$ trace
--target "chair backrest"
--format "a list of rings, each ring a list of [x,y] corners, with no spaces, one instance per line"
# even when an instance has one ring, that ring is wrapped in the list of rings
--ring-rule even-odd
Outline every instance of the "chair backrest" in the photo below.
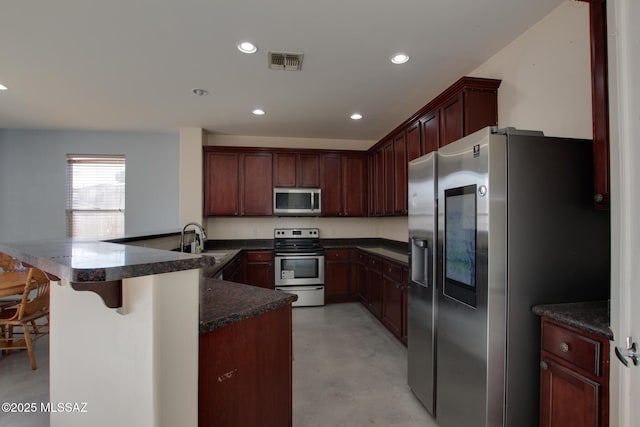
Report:
[[[30,268],[21,301],[18,308],[18,319],[29,316],[37,312],[47,312],[49,308],[49,287],[50,283],[46,274],[40,270],[35,268]]]

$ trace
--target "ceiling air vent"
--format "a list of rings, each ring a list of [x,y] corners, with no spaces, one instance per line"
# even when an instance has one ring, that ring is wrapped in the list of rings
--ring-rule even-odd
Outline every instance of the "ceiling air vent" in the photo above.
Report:
[[[298,71],[301,70],[303,59],[304,54],[293,53],[275,52],[268,52],[269,68],[273,69]]]

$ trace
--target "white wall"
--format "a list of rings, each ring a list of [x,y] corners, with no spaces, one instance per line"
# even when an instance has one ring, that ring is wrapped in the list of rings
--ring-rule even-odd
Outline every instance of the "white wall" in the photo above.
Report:
[[[500,127],[510,126],[523,129],[542,130],[548,136],[571,137],[592,139],[592,132],[589,21],[589,3],[570,0],[562,4],[546,17],[469,74],[476,77],[494,78],[503,80],[498,91],[498,114]]]
[[[0,240],[4,242],[65,237],[66,233],[65,203],[66,197],[66,157],[67,153],[80,154],[124,154],[126,158],[126,209],[125,234],[143,234],[147,232],[173,231],[179,229],[178,212],[178,133],[147,133],[80,131],[0,130],[0,221]]]
[[[112,425],[171,427],[176,426],[197,427],[198,360],[198,320],[199,270],[186,270],[171,273],[123,279],[123,314],[106,307],[100,297],[92,292],[73,290],[67,281],[62,281],[62,286],[54,282],[51,286],[52,319],[56,322],[50,333],[50,402],[86,402],[86,413],[52,413],[50,419],[52,427],[100,426]]]

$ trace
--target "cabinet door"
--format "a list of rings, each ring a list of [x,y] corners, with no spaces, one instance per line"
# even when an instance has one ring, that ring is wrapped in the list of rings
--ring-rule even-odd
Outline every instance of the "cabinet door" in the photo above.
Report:
[[[402,334],[402,293],[399,283],[394,281],[387,277],[383,276],[382,315],[382,321],[393,334],[400,338]]]
[[[382,214],[385,215],[393,215],[395,206],[395,197],[394,199],[395,185],[394,152],[393,140],[389,140],[384,146],[384,204]]]
[[[497,97],[495,91],[468,90],[464,92],[464,135],[467,135],[487,126],[497,126],[498,122],[497,111]]]
[[[393,213],[397,215],[402,215],[407,213],[407,154],[406,135],[404,131],[401,131],[394,139],[393,149],[394,163],[394,206]]]
[[[459,139],[463,136],[463,98],[462,94],[460,94],[440,108],[440,147],[444,146]]]
[[[376,257],[369,257],[368,275],[369,289],[369,309],[379,320],[382,315],[382,281],[381,260]]]
[[[402,275],[402,265],[386,260],[383,260],[383,284],[382,288],[383,292],[382,299],[382,321],[399,339],[402,335],[402,302],[403,298]]]
[[[360,300],[365,306],[368,306],[369,298],[369,285],[368,270],[367,266],[368,262],[368,258],[367,254],[359,250],[358,253],[358,262],[357,266],[358,270],[357,279],[357,293]]]
[[[296,185],[299,187],[306,187],[315,188],[320,186],[320,164],[319,155],[315,154],[300,154],[297,163],[297,174]]]
[[[273,159],[273,163],[274,187],[296,187],[296,153],[275,153]]]
[[[241,211],[243,215],[250,216],[272,216],[273,206],[272,156],[271,153],[261,153],[244,153],[240,155],[240,163],[241,167],[240,176],[241,187],[240,189]]]
[[[365,160],[364,156],[343,155],[341,160],[342,172],[342,204],[343,208],[342,212],[344,216],[366,216],[367,208],[367,186]]]
[[[540,427],[571,427],[600,426],[600,420],[599,411],[602,394],[601,385],[547,358],[543,358],[541,373],[541,385],[540,396],[541,402]]]
[[[322,156],[322,183],[321,187],[322,191],[322,216],[338,216],[342,211],[342,191],[341,162],[341,158],[339,154],[326,154]]]
[[[439,148],[439,139],[440,135],[439,128],[439,115],[438,110],[434,112],[426,115],[420,119],[421,133],[421,140],[422,154],[426,154],[435,151]]]
[[[350,295],[350,288],[349,284],[350,274],[349,249],[327,249],[325,252],[325,302],[331,302],[338,301],[347,299]]]
[[[373,192],[374,196],[373,213],[376,216],[380,216],[384,214],[385,176],[385,155],[384,146],[375,151],[374,156],[374,168],[373,172],[374,176],[374,187]]]
[[[275,289],[274,282],[275,284],[273,257],[273,251],[249,251],[245,253],[245,278],[246,284],[271,289]]]
[[[205,157],[205,216],[212,216],[216,215],[225,216],[239,215],[238,197],[239,185],[238,162],[238,154],[234,153],[220,152],[206,152]]]
[[[418,120],[408,127],[406,131],[407,161],[408,162],[412,160],[421,156],[421,142],[420,127],[420,123]]]

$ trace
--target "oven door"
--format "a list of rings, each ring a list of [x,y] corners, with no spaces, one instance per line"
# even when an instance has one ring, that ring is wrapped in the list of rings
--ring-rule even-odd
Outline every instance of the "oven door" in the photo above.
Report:
[[[324,284],[324,255],[303,253],[276,253],[275,258],[275,286],[321,285]]]

